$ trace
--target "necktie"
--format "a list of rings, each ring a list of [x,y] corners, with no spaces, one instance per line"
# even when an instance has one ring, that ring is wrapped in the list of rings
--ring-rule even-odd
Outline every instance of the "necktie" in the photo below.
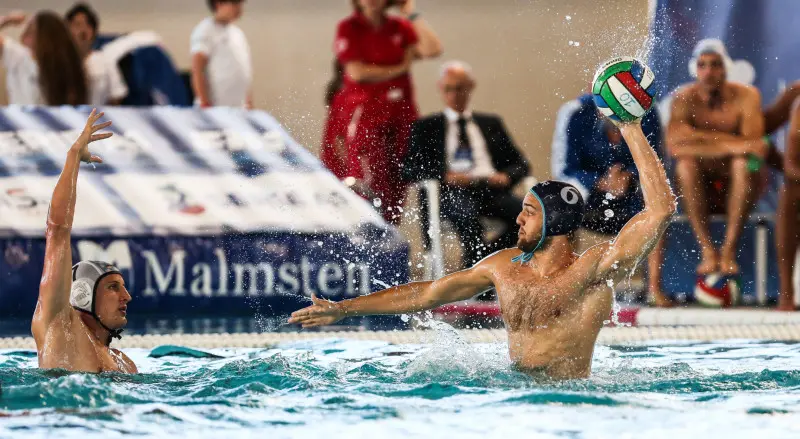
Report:
[[[466,130],[467,119],[463,117],[459,117],[457,121],[459,131],[458,134],[458,150],[467,150],[469,155],[471,156],[471,146]]]

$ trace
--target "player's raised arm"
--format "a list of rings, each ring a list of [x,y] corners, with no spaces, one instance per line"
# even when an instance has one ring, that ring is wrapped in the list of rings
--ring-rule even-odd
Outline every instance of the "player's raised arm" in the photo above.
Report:
[[[643,133],[639,122],[620,125],[620,130],[630,150],[639,173],[640,184],[645,204],[645,208],[631,219],[623,228],[612,242],[600,247],[598,251],[605,249],[599,260],[595,274],[596,278],[604,278],[613,270],[619,268],[630,268],[639,260],[648,254],[656,244],[669,224],[670,219],[676,210],[676,198],[670,186],[663,165]]]
[[[45,259],[39,292],[39,302],[36,312],[43,312],[42,317],[49,321],[68,305],[71,283],[71,273],[72,261],[70,240],[77,195],[77,180],[80,162],[95,163],[103,162],[99,157],[91,155],[88,149],[88,143],[110,137],[111,133],[94,134],[99,130],[108,127],[111,123],[110,121],[100,124],[95,123],[104,115],[93,110],[87,121],[83,131],[67,153],[66,161],[53,193],[47,218]]]

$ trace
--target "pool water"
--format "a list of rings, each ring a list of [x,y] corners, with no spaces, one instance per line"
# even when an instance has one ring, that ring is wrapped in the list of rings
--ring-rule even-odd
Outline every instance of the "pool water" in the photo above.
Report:
[[[559,438],[800,438],[800,344],[748,341],[716,343],[658,343],[636,346],[597,346],[592,378],[562,382],[537,382],[511,369],[504,344],[468,344],[448,336],[427,345],[392,345],[381,342],[326,340],[287,343],[268,349],[220,349],[211,351],[219,358],[196,358],[172,355],[160,356],[160,351],[126,350],[143,372],[133,376],[114,374],[72,374],[37,370],[35,352],[0,351],[0,437],[87,437],[280,438],[368,438],[446,437]]]

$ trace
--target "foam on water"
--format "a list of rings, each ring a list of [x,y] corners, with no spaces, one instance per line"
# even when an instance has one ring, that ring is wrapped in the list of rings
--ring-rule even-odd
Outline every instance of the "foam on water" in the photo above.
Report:
[[[36,355],[30,352],[0,352],[0,378],[3,388],[0,411],[0,433],[2,437],[51,437],[55,429],[60,436],[104,437],[126,434],[160,437],[177,434],[187,437],[245,437],[268,433],[273,437],[357,437],[381,430],[382,437],[437,436],[457,432],[468,437],[498,436],[502,434],[549,437],[673,437],[713,432],[715,437],[789,437],[798,433],[800,349],[796,344],[750,342],[657,344],[635,347],[597,347],[592,378],[562,382],[538,382],[511,369],[505,344],[467,344],[444,331],[427,345],[391,345],[381,342],[323,340],[289,343],[269,349],[220,349],[212,351],[223,358],[150,357],[145,350],[127,350],[143,372],[133,376],[114,374],[73,374],[36,370]]]

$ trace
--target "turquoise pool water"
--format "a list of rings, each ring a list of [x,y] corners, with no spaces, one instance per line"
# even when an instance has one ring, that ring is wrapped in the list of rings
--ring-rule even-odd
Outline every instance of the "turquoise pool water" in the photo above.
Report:
[[[391,345],[380,342],[329,340],[283,344],[270,349],[222,349],[210,351],[223,358],[193,358],[170,355],[154,358],[148,350],[126,350],[143,372],[136,376],[73,374],[37,371],[34,352],[0,351],[0,415],[0,438],[58,437],[309,438],[505,437],[582,438],[800,438],[800,344],[746,341],[696,344],[684,343],[655,344],[633,347],[597,347],[592,378],[565,382],[537,382],[510,369],[505,346],[498,344],[468,344],[445,338],[430,345]]]

